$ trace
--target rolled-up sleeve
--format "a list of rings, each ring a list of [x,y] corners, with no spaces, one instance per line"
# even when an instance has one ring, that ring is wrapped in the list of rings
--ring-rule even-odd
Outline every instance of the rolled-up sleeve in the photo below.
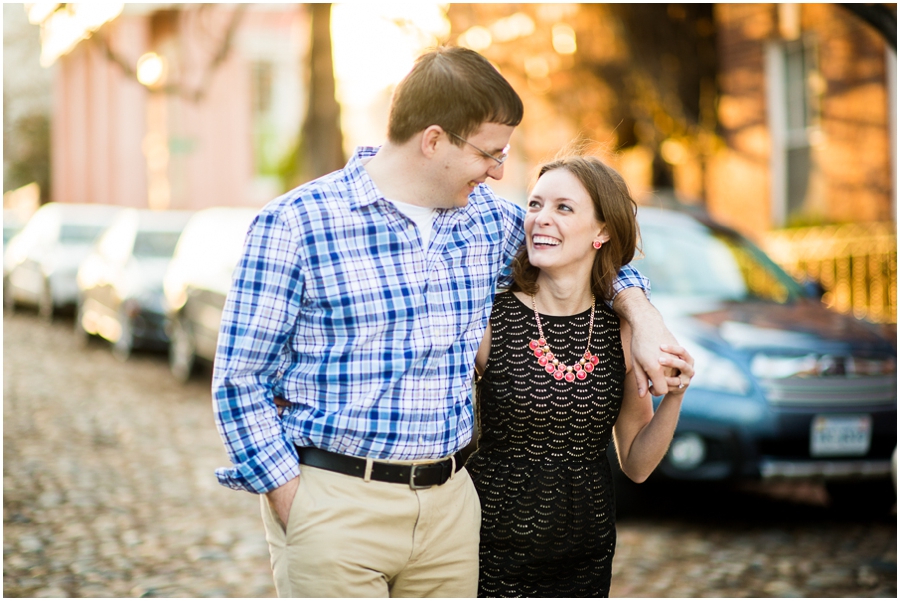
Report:
[[[610,307],[613,300],[618,293],[630,287],[638,287],[643,290],[648,300],[650,299],[650,295],[651,289],[650,280],[644,276],[635,268],[629,264],[621,267],[613,284],[613,299],[610,300]]]
[[[501,209],[501,222],[503,227],[502,268],[498,280],[498,288],[509,288],[513,281],[513,269],[512,264],[524,241],[524,208],[507,201],[502,201],[499,205]]]
[[[241,258],[234,272],[232,284],[223,311],[213,372],[212,395],[216,424],[234,467],[216,470],[218,481],[227,487],[259,493],[267,492],[284,484],[300,473],[294,444],[285,435],[273,401],[273,382],[278,379],[282,352],[299,314],[304,285],[304,273],[296,235],[277,213],[263,210],[250,227]]]

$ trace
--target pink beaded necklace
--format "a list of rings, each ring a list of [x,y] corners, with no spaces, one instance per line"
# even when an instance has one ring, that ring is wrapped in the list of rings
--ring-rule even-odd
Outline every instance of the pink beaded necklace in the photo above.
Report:
[[[582,357],[574,365],[568,366],[558,360],[551,350],[544,334],[539,314],[536,308],[535,297],[531,295],[532,305],[535,315],[540,339],[530,341],[529,349],[533,351],[540,365],[557,380],[564,380],[571,382],[577,379],[584,380],[599,362],[599,358],[590,352],[590,345],[593,327],[595,311],[595,298],[592,293],[592,301],[589,326],[589,333],[587,347]]]

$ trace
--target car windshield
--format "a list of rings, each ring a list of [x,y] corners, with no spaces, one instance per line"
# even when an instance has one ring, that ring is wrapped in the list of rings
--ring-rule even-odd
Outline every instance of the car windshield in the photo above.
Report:
[[[181,232],[149,231],[137,232],[135,240],[133,251],[134,256],[147,258],[152,257],[171,257]]]
[[[3,231],[3,243],[6,244],[9,240],[13,236],[21,230],[21,227],[14,225],[8,225],[4,224]]]
[[[99,235],[103,230],[105,226],[99,225],[71,224],[62,224],[60,231],[60,242],[68,244],[91,244]]]
[[[803,295],[801,287],[760,250],[744,239],[726,232],[715,231],[704,226],[686,232],[674,227],[653,223],[641,225],[641,239],[644,258],[633,262],[634,266],[651,280],[653,295],[688,297],[704,297],[718,300],[739,301],[755,299],[784,303]]]

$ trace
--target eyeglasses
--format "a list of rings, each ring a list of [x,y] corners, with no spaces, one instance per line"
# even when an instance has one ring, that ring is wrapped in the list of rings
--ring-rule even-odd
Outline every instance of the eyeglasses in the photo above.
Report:
[[[471,146],[479,152],[483,156],[491,159],[496,162],[498,167],[503,165],[506,160],[507,160],[510,147],[508,143],[504,149],[503,149],[499,157],[492,155],[471,143],[464,138],[452,132],[447,131],[448,134]]]

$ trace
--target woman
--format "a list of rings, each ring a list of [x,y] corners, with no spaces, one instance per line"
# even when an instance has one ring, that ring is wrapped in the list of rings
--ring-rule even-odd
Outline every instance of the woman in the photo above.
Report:
[[[605,451],[612,435],[623,471],[636,483],[645,480],[665,455],[676,425],[683,393],[693,374],[693,358],[679,346],[661,348],[675,357],[660,361],[680,375],[666,379],[670,390],[654,413],[650,396],[639,398],[631,367],[629,326],[610,309],[611,285],[620,266],[632,260],[637,242],[636,206],[619,174],[593,157],[572,157],[544,165],[529,197],[525,224],[526,242],[514,265],[515,284],[510,291],[497,295],[490,322],[476,360],[480,446],[466,463],[482,501],[479,596],[608,596],[615,541],[613,482]]]

